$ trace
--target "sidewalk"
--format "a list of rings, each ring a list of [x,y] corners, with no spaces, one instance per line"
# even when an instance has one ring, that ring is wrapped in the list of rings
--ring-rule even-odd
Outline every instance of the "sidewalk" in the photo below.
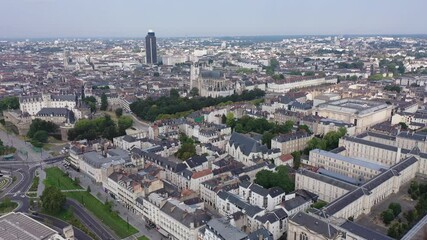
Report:
[[[39,198],[42,194],[45,188],[44,181],[46,177],[46,175],[45,171],[39,168],[39,169],[36,170],[36,173],[38,173],[39,179],[39,183],[37,191],[37,195]]]
[[[75,171],[71,169],[65,170],[62,166],[58,166],[64,171],[68,171],[70,173],[70,177],[73,178],[77,176],[83,189],[87,189],[87,186],[90,186],[91,192],[92,195],[103,203],[104,203],[106,199],[114,203],[113,209],[119,212],[120,217],[126,221],[128,220],[130,224],[140,231],[140,232],[124,239],[133,240],[143,235],[147,237],[151,240],[160,240],[162,235],[154,229],[148,231],[145,227],[145,222],[142,217],[142,215],[138,215],[133,213],[123,206],[118,202],[109,196],[104,190],[101,185],[101,184],[93,182],[91,178],[81,173]]]

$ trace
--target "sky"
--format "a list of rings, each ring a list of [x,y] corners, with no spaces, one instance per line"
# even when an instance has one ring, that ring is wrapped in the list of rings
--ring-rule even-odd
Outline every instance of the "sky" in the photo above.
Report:
[[[153,29],[158,37],[228,36],[285,35],[333,35],[356,34],[427,34],[427,0],[421,0],[152,0],[148,1],[144,0],[0,0],[0,38],[53,38],[76,37],[144,37],[149,29]]]

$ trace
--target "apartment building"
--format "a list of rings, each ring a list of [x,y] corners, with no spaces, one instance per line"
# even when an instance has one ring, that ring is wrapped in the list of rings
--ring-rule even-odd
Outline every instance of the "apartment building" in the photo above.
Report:
[[[247,182],[249,181],[244,181],[239,183],[239,196],[250,204],[270,211],[274,209],[278,205],[280,204],[285,196],[284,190],[279,187],[275,187],[267,189],[255,183]]]
[[[292,133],[279,135],[271,140],[271,148],[273,149],[277,148],[281,150],[281,154],[289,154],[296,151],[300,151],[306,148],[307,146],[308,141],[309,141],[315,136],[304,131],[298,131]]]

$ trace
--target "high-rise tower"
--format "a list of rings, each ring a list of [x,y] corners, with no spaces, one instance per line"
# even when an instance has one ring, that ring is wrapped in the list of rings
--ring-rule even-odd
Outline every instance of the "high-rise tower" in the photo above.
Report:
[[[157,62],[157,50],[156,39],[155,34],[153,30],[149,30],[147,35],[145,39],[146,39],[146,63],[149,64],[156,64]]]

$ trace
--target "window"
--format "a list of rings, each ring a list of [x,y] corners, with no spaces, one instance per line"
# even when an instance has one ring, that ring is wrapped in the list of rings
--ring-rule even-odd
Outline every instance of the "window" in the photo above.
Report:
[[[306,233],[302,232],[301,234],[300,232],[300,240],[308,240],[308,237]]]

